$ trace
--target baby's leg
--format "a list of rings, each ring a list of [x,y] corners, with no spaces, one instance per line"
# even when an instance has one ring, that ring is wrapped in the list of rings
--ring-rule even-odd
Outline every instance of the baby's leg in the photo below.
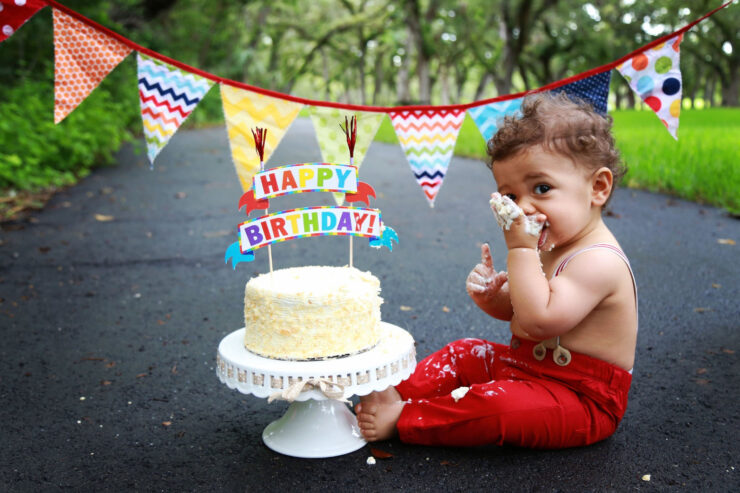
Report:
[[[585,445],[593,441],[589,436],[593,436],[595,427],[609,432],[605,436],[612,433],[616,425],[588,399],[583,399],[572,390],[561,384],[546,380],[519,380],[501,379],[471,386],[467,392],[456,400],[452,395],[448,395],[425,399],[413,399],[406,402],[396,422],[396,428],[402,441],[426,445],[461,446],[476,446],[490,444],[508,444],[518,446],[538,448],[558,448]]]
[[[502,351],[505,346],[480,339],[467,338],[453,342],[419,362],[411,376],[406,380],[397,385],[396,389],[403,399],[426,398],[447,395],[458,387],[487,382],[495,378],[494,367],[494,358],[497,351]]]
[[[396,424],[401,414],[406,399],[446,395],[458,387],[478,382],[485,382],[493,379],[493,359],[496,345],[480,339],[465,339],[448,344],[445,348],[429,356],[419,363],[410,378],[396,386],[380,392],[373,392],[366,396],[360,397],[360,403],[355,406],[359,425],[366,441],[385,440],[397,434]]]

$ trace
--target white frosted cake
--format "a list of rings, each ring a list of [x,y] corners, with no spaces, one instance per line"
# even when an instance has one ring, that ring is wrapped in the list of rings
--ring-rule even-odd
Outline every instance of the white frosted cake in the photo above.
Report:
[[[319,359],[354,354],[371,348],[378,342],[380,318],[380,282],[371,273],[348,267],[306,266],[278,270],[258,276],[247,283],[245,290],[245,348],[259,355],[276,359],[295,360]]]

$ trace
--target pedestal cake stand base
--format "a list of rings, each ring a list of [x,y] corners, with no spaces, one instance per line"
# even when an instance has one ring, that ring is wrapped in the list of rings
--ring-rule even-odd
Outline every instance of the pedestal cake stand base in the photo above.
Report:
[[[414,342],[410,334],[397,326],[381,322],[379,343],[371,350],[355,355],[319,361],[283,361],[261,357],[246,350],[243,345],[244,328],[235,331],[223,338],[218,348],[217,375],[225,385],[242,393],[264,398],[289,391],[292,386],[307,382],[330,382],[343,390],[342,398],[347,399],[354,395],[366,395],[374,391],[381,391],[409,377],[416,365]],[[365,445],[355,417],[345,403],[328,397],[313,386],[306,386],[306,390],[298,394],[283,416],[266,427],[262,435],[263,441],[270,449],[286,455],[303,458],[327,458],[354,452]]]
[[[362,437],[355,417],[344,402],[328,400],[318,400],[296,401],[291,404],[285,414],[279,419],[269,424],[263,432],[262,437],[265,444],[271,449],[282,454],[303,458],[323,458],[337,456],[353,452],[363,447],[366,443]]]

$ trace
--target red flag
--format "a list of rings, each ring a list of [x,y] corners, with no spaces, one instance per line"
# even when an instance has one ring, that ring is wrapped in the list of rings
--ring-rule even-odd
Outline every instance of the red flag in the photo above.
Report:
[[[16,31],[41,8],[47,5],[43,0],[0,0],[0,42],[4,41]]]

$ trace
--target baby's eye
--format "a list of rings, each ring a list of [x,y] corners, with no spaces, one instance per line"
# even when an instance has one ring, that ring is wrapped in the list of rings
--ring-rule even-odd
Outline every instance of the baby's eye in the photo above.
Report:
[[[544,194],[548,192],[551,188],[549,185],[545,184],[539,184],[534,187],[534,193],[537,194]]]
[[[504,194],[505,197],[507,197],[513,201],[516,201],[516,195],[511,193],[507,194]]]

